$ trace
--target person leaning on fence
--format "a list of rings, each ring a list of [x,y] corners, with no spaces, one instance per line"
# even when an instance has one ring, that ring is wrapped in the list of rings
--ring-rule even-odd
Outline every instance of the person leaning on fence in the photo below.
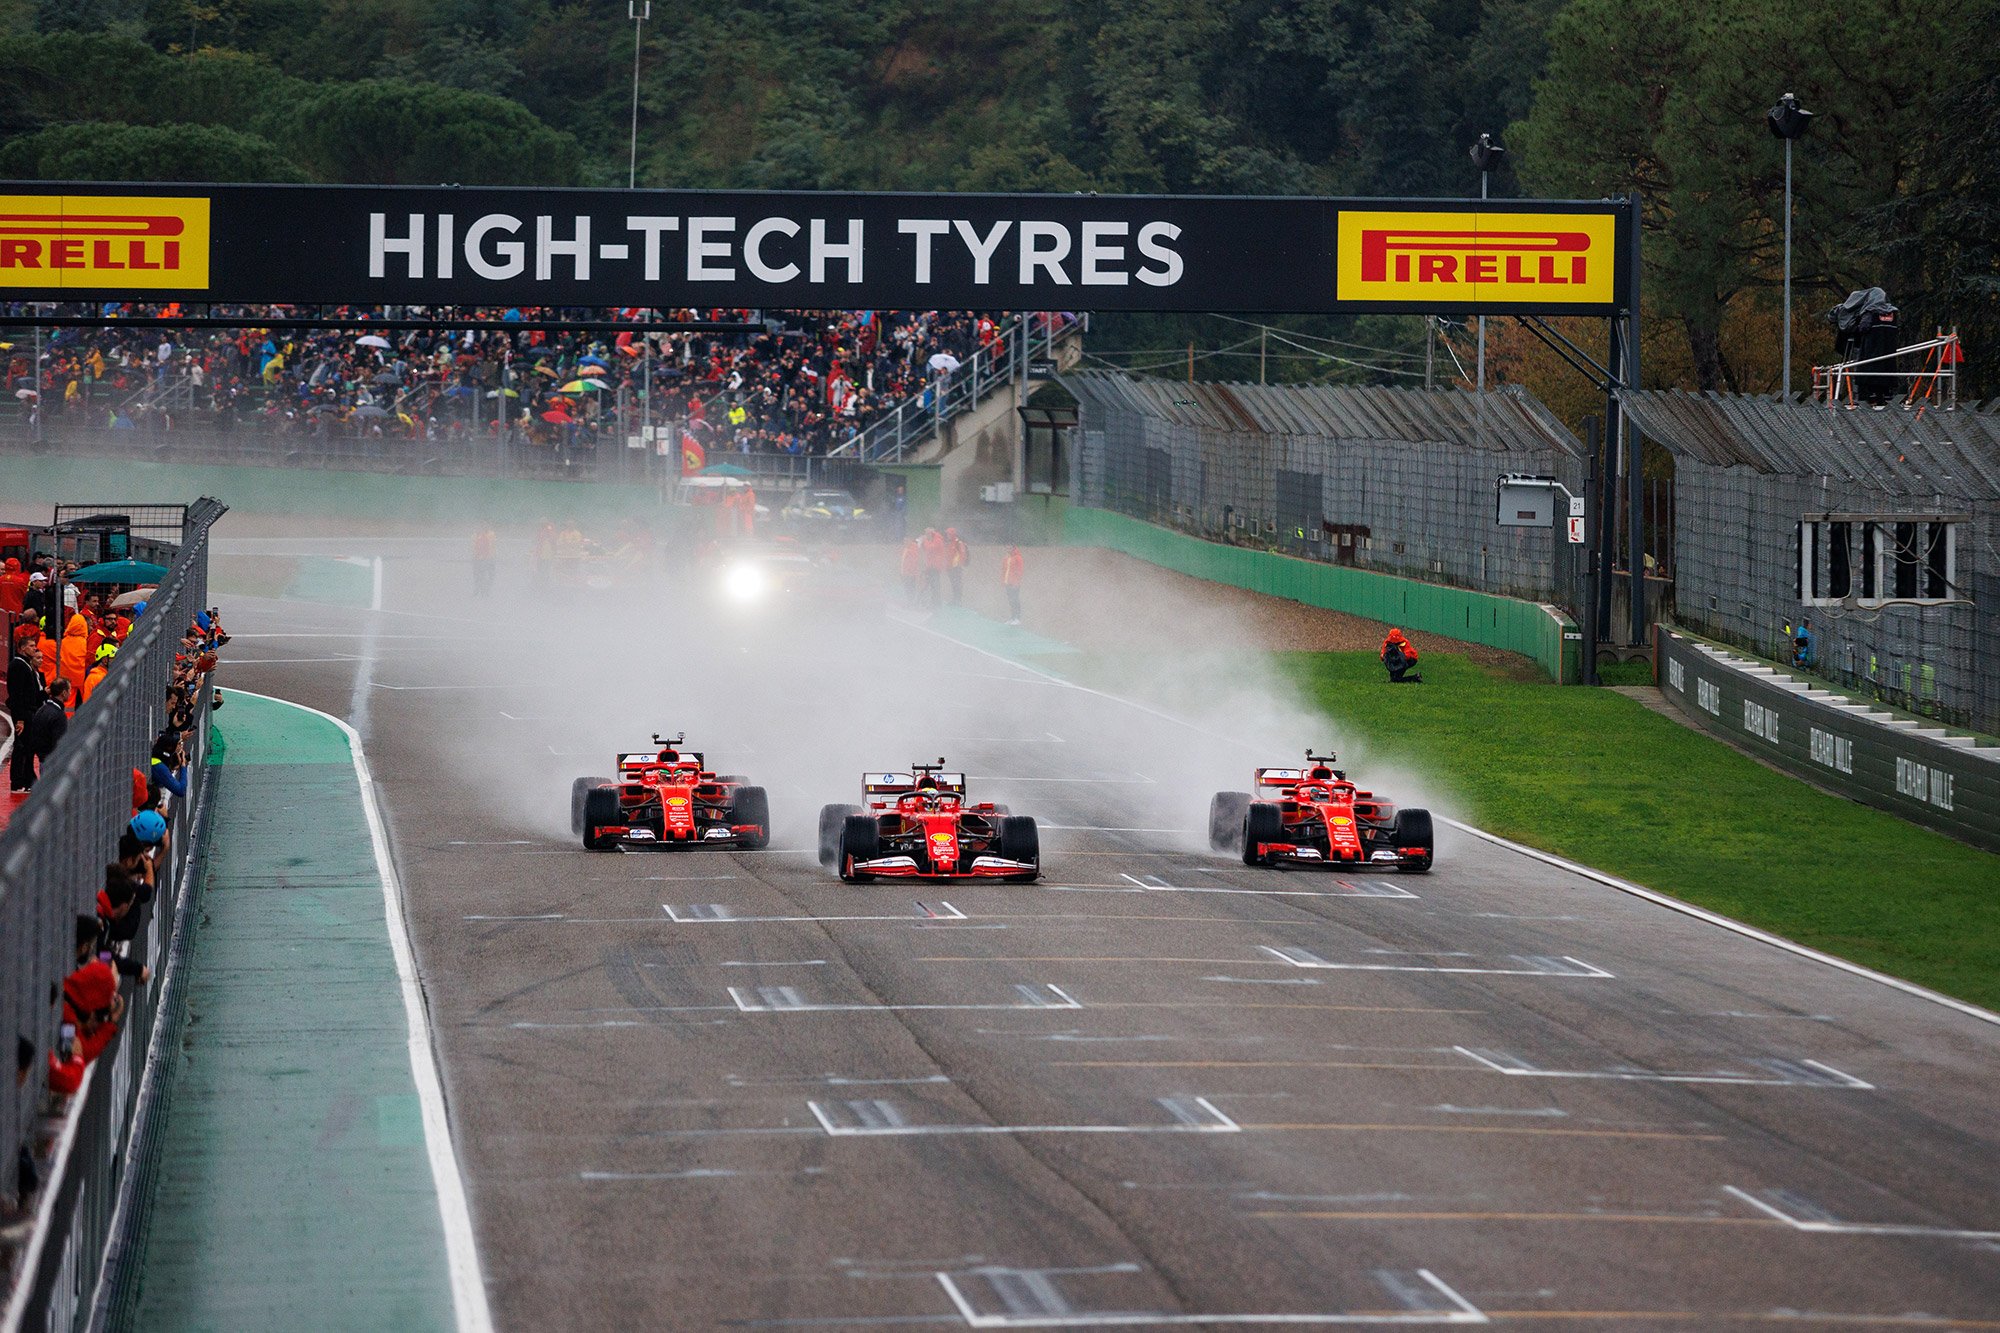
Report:
[[[1416,673],[1418,653],[1414,645],[1409,642],[1400,629],[1392,629],[1382,645],[1380,657],[1389,674],[1390,683],[1422,683],[1422,676]]]
[[[151,979],[151,971],[138,960],[116,954],[115,949],[135,939],[141,918],[141,910],[152,901],[153,886],[127,876],[120,866],[114,863],[106,867],[104,888],[99,891],[96,902],[99,935],[97,947],[101,954],[113,954],[112,962],[121,975],[135,978],[143,984]]]
[[[61,986],[62,1048],[49,1056],[49,1081],[51,1090],[64,1096],[80,1089],[85,1070],[116,1037],[124,1009],[117,970],[107,959],[97,956],[99,926],[97,917],[79,915],[76,919],[76,967],[65,979]]]
[[[1018,545],[1010,545],[1001,565],[1001,580],[1009,606],[1009,625],[1019,625],[1022,619],[1021,606],[1021,586],[1024,569],[1024,559]]]

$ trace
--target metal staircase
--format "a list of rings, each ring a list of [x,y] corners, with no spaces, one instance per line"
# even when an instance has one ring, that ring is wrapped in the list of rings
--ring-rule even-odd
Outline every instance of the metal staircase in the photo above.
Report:
[[[912,393],[846,443],[830,451],[828,456],[868,463],[898,463],[940,435],[946,423],[967,412],[1021,376],[1024,347],[1027,360],[1054,359],[1057,344],[1082,329],[1083,320],[1064,314],[1051,314],[1045,331],[1035,330],[1036,313],[1022,313],[1002,323],[996,343],[980,349],[947,375],[935,376],[922,390]]]

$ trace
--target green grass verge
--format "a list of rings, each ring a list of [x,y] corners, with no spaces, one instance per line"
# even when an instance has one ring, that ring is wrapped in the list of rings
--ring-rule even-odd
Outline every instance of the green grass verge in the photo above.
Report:
[[[1371,653],[1273,654],[1279,670],[1369,755],[1431,775],[1479,827],[1630,880],[1819,949],[1991,1008],[2000,1008],[2000,859],[1875,809],[1818,791],[1616,693],[1525,681],[1451,655],[1425,654],[1422,686],[1390,686]],[[1060,666],[1064,674],[1109,688],[1135,683],[1117,663],[1095,658]]]

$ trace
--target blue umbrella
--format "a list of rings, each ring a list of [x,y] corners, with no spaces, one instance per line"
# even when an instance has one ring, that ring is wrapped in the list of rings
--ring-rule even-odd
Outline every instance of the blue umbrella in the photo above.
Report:
[[[608,363],[594,356],[587,355],[580,358],[578,364],[583,365],[593,365],[603,368],[609,368]]]
[[[151,563],[128,559],[96,564],[80,569],[69,576],[68,581],[74,583],[141,584],[156,584],[166,577],[168,569]]]

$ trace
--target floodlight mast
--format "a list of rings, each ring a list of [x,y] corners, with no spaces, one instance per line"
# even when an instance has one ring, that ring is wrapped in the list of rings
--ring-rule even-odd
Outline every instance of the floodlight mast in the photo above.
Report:
[[[640,60],[642,48],[643,23],[650,19],[651,0],[628,0],[628,18],[635,23],[633,84],[631,124],[630,154],[628,168],[628,188],[636,188],[636,145],[639,90]]]
[[[1488,176],[1507,150],[1492,142],[1490,133],[1481,132],[1469,153],[1480,173],[1481,201],[1488,199]],[[1485,348],[1485,317],[1481,314],[1477,319],[1477,366],[1476,391],[1484,392]]]
[[[1791,391],[1792,314],[1791,289],[1793,210],[1792,201],[1792,173],[1793,143],[1806,132],[1815,114],[1800,106],[1794,93],[1786,92],[1767,114],[1767,123],[1773,136],[1783,140],[1785,148],[1782,370],[1783,392],[1788,401]]]

